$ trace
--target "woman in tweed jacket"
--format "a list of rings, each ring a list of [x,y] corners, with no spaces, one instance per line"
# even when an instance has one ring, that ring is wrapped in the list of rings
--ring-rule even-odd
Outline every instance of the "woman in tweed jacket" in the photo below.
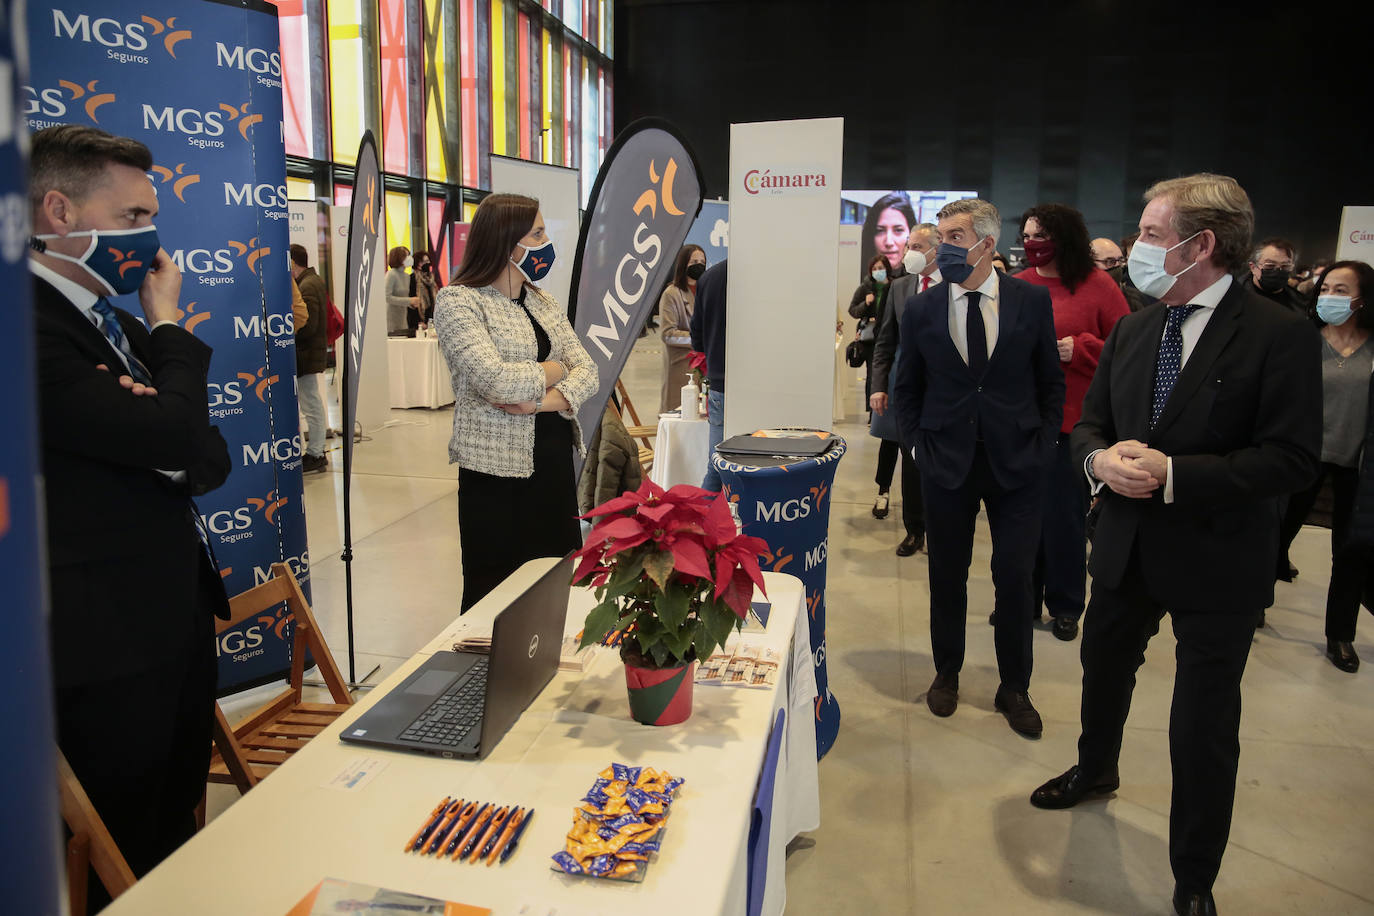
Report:
[[[461,608],[466,611],[526,561],[537,557],[561,556],[580,545],[572,451],[586,454],[576,412],[598,389],[597,371],[568,321],[564,307],[534,285],[552,266],[553,250],[535,199],[513,194],[493,194],[484,200],[474,216],[463,261],[452,283],[437,294],[434,319],[439,342],[450,370],[455,398],[449,462],[459,464],[459,523],[464,583]]]

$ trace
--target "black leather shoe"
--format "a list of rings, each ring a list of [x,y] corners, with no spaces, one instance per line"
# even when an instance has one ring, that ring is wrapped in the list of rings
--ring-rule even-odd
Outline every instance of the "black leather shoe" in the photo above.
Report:
[[[1266,625],[1266,609],[1261,609],[1259,613],[1256,625],[1256,629],[1263,629]]]
[[[1216,916],[1217,912],[1214,900],[1210,891],[1206,891],[1193,893],[1187,892],[1176,886],[1173,896],[1173,905],[1175,913],[1179,916]]]
[[[1033,806],[1044,809],[1057,810],[1071,808],[1085,799],[1109,795],[1119,789],[1119,777],[1113,773],[1096,780],[1091,781],[1084,776],[1079,767],[1075,765],[1061,775],[1050,780],[1035,790],[1029,799]]]
[[[1280,562],[1276,568],[1276,580],[1286,582],[1292,582],[1299,575],[1299,571],[1292,563],[1285,560]]]
[[[957,707],[958,697],[958,674],[947,676],[937,675],[929,688],[926,699],[927,705],[932,713],[940,717],[947,717],[952,715]]]
[[[996,710],[1003,713],[1013,731],[1029,738],[1039,738],[1043,731],[1043,724],[1040,716],[1033,706],[1027,693],[1015,691],[1004,686],[1000,686],[994,697],[994,706]]]
[[[1072,641],[1077,637],[1079,630],[1078,622],[1075,618],[1067,616],[1056,616],[1053,620],[1052,630],[1055,637],[1064,641]]]
[[[1334,666],[1343,672],[1354,673],[1359,669],[1360,660],[1353,647],[1352,642],[1332,640],[1328,639],[1326,654]]]
[[[924,542],[924,535],[917,536],[908,534],[898,546],[896,549],[896,555],[904,557],[912,556],[920,549]]]
[[[882,491],[877,495],[872,511],[873,518],[884,519],[889,515],[889,495],[887,491]]]

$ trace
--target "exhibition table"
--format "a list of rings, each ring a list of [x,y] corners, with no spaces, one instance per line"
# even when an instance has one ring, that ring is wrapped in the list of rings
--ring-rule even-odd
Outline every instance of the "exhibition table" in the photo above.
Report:
[[[659,419],[654,444],[654,458],[650,476],[654,483],[666,489],[678,484],[700,485],[706,473],[708,458],[709,424],[704,418],[694,421],[671,415],[662,415]]]
[[[415,655],[280,768],[230,807],[105,911],[109,915],[159,913],[283,915],[322,878],[333,877],[486,907],[499,914],[745,914],[752,803],[775,715],[784,708],[786,729],[778,757],[761,913],[782,913],[785,899],[784,847],[797,833],[819,827],[819,799],[813,718],[815,682],[800,581],[789,575],[765,574],[773,608],[767,629],[744,634],[777,649],[785,661],[772,688],[696,687],[693,716],[680,726],[642,726],[629,719],[623,668],[614,649],[593,649],[584,673],[559,672],[484,761],[463,761],[363,748],[338,742],[338,734],[435,651],[449,648],[458,638],[489,633],[494,614],[556,561],[532,560]],[[571,877],[551,869],[551,855],[562,848],[576,806],[601,770],[612,762],[651,766],[685,779],[664,831],[662,848],[640,884]],[[401,848],[444,795],[534,807],[537,812],[509,863],[491,868],[403,853]],[[566,630],[576,633],[594,600],[588,590],[572,588]],[[354,788],[334,787],[341,772],[359,767],[375,775]]]
[[[433,409],[453,403],[454,397],[449,369],[435,338],[422,337],[412,338],[388,337],[388,354],[390,407],[395,408],[426,407]]]

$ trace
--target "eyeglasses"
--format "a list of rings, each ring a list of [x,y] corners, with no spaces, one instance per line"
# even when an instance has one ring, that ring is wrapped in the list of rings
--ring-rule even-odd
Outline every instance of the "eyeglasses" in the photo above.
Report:
[[[1269,261],[1262,261],[1257,264],[1260,270],[1282,270],[1291,271],[1294,266],[1292,262],[1287,262],[1281,263]]]
[[[1094,262],[1101,268],[1105,270],[1125,264],[1127,260],[1123,257],[1106,257],[1102,258],[1094,258]]]

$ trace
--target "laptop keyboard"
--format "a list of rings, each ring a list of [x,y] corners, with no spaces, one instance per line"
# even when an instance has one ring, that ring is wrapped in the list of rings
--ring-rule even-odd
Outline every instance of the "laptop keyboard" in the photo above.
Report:
[[[482,655],[468,671],[457,680],[411,723],[401,735],[400,739],[436,746],[457,746],[480,721],[483,713],[488,669],[488,658]]]

